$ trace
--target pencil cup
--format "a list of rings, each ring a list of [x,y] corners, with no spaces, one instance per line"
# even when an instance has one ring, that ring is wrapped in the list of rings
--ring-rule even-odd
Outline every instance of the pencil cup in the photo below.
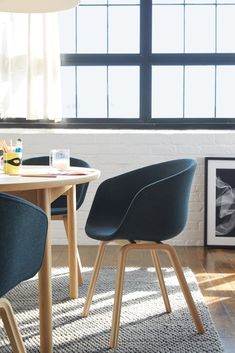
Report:
[[[4,173],[9,174],[19,174],[22,161],[22,153],[16,152],[7,152],[3,154],[3,169]]]

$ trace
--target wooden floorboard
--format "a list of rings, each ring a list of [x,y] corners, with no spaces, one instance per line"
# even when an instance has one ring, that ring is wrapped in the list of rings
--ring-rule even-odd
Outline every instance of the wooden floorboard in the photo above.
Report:
[[[211,315],[219,334],[225,349],[225,353],[235,353],[235,250],[225,249],[207,249],[203,247],[176,247],[182,266],[190,267],[196,276],[197,280],[205,301],[209,308]],[[128,260],[128,266],[153,266],[149,252],[141,252],[137,251],[130,253]],[[80,246],[79,250],[83,266],[93,266],[97,250],[97,246]],[[53,246],[53,267],[67,266],[67,246]],[[109,246],[103,262],[104,266],[115,266],[117,258],[118,246]],[[169,262],[166,257],[162,253],[160,257],[162,266],[170,266]]]

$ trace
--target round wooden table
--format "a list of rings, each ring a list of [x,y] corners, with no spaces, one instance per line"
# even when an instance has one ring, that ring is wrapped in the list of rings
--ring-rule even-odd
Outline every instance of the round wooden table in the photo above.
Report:
[[[76,185],[86,183],[96,179],[100,177],[100,171],[95,169],[87,168],[72,168],[74,174],[68,175],[53,175],[49,174],[49,168],[37,166],[23,166],[21,170],[21,175],[19,176],[0,174],[0,192],[10,193],[28,200],[40,206],[46,213],[48,217],[48,232],[43,263],[39,275],[39,299],[40,321],[40,353],[53,353],[52,324],[52,296],[51,273],[51,236],[50,231],[51,203],[64,193],[67,197],[67,207],[68,229],[69,246],[68,250],[69,256],[70,280],[70,298],[78,298],[78,280],[77,257],[77,236],[76,213]]]

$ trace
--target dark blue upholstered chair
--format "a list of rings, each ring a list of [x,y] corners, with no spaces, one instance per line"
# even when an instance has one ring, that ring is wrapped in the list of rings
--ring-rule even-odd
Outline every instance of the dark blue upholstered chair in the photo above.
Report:
[[[204,333],[203,327],[194,302],[186,281],[175,249],[171,245],[161,243],[176,236],[183,231],[187,221],[189,200],[192,181],[196,167],[196,161],[189,159],[179,159],[148,166],[106,180],[98,187],[86,224],[86,232],[89,237],[101,241],[95,263],[92,278],[88,290],[87,298],[84,306],[83,317],[88,315],[104,253],[105,247],[110,241],[127,242],[120,248],[117,273],[110,345],[111,349],[117,346],[118,339],[125,266],[127,255],[130,250],[138,249],[149,250],[155,267],[167,312],[171,312],[171,308],[161,269],[157,251],[163,251],[167,253],[175,270],[194,322],[199,333]]]
[[[2,297],[10,290],[19,284],[19,283],[32,277],[38,272],[42,264],[46,239],[48,223],[47,217],[42,209],[29,202],[17,197],[0,193],[0,279],[0,315],[3,321],[14,353],[24,353],[26,352],[21,335],[18,330],[14,317],[13,311],[10,302],[6,299]]]
[[[67,236],[67,203],[66,196],[62,195],[56,200],[52,203],[51,208],[51,216],[52,220],[63,220],[65,229]],[[88,183],[84,184],[80,184],[76,185],[76,207],[77,211],[80,208],[84,201],[88,186]],[[23,160],[22,165],[49,165],[49,156],[40,156],[38,157],[29,158]],[[74,167],[80,167],[89,168],[90,167],[88,163],[80,159],[70,157],[70,165]],[[81,271],[81,263],[79,254],[77,251],[78,273],[78,282],[80,286],[83,282]]]

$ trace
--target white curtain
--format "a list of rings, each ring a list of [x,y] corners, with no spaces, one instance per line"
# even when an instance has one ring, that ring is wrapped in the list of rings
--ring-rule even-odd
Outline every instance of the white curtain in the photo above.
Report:
[[[61,93],[60,70],[60,56],[59,43],[58,22],[56,13],[44,14],[20,14],[0,13],[0,118],[14,118],[23,117],[29,120],[44,119],[52,120],[56,122],[61,121]]]

